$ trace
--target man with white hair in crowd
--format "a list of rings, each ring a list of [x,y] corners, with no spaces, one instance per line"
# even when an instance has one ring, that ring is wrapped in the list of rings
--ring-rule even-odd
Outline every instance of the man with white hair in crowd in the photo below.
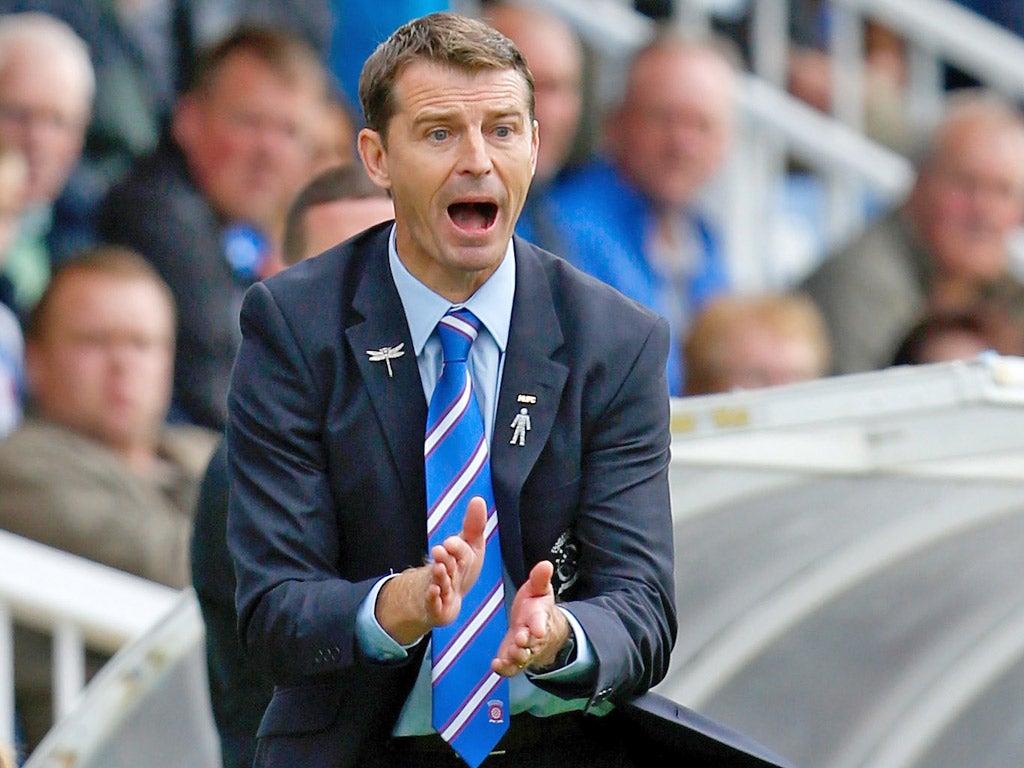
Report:
[[[50,277],[51,265],[46,239],[51,227],[53,204],[64,188],[71,172],[80,158],[95,92],[95,76],[88,48],[82,39],[63,21],[44,13],[28,12],[0,15],[0,143],[15,147],[23,153],[28,163],[29,179],[27,198],[28,207],[20,223],[18,240],[9,254],[2,276],[10,303],[19,314],[25,315],[38,299]]]
[[[1017,106],[996,93],[969,88],[948,98],[942,119],[925,138],[926,146],[918,152],[916,181],[905,200],[825,258],[799,285],[823,312],[833,342],[835,373],[846,374],[887,368],[916,324],[930,313],[955,314],[974,311],[977,304],[1001,296],[1020,296],[1024,286],[1015,271],[1010,241],[1024,222],[1024,118]],[[1019,298],[1010,305],[1021,306]]]

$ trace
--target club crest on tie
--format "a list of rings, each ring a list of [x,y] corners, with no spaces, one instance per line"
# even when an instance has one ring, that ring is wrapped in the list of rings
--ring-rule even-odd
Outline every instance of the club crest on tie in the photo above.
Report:
[[[385,362],[386,364],[389,378],[393,377],[393,371],[391,361],[404,356],[404,342],[394,346],[385,346],[375,350],[366,350],[366,354],[368,355],[371,362]]]
[[[499,723],[503,722],[505,718],[504,707],[504,702],[500,700],[495,699],[487,701],[488,722],[493,723]]]

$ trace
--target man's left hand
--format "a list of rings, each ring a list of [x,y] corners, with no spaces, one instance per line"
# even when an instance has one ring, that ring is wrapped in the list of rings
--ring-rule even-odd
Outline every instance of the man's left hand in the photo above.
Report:
[[[556,607],[551,580],[554,568],[550,561],[544,560],[536,564],[531,571],[527,580],[516,593],[509,616],[509,629],[499,648],[498,653],[492,663],[492,669],[502,676],[510,677],[528,668],[534,670],[541,669],[552,664],[561,648],[569,639],[571,628],[563,613]]]

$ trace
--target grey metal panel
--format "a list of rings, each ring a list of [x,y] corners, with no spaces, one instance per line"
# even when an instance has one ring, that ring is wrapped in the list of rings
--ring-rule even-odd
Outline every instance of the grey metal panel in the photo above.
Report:
[[[970,364],[950,364],[824,380],[801,386],[695,398],[673,403],[678,425],[671,471],[680,635],[669,676],[658,688],[661,693],[745,733],[797,764],[811,768],[939,768],[1024,765],[1024,462],[1024,383],[1017,360],[991,358]]]

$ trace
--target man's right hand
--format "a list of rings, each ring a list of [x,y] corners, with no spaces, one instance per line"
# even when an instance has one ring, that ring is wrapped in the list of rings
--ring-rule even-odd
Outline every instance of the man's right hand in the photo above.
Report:
[[[461,532],[446,539],[431,549],[432,562],[423,566],[407,569],[385,584],[379,593],[375,607],[375,615],[382,628],[401,645],[413,644],[434,627],[451,623],[459,614],[462,599],[476,581],[483,563],[486,543],[484,536],[487,512],[486,502],[480,497],[474,497],[468,504]]]

